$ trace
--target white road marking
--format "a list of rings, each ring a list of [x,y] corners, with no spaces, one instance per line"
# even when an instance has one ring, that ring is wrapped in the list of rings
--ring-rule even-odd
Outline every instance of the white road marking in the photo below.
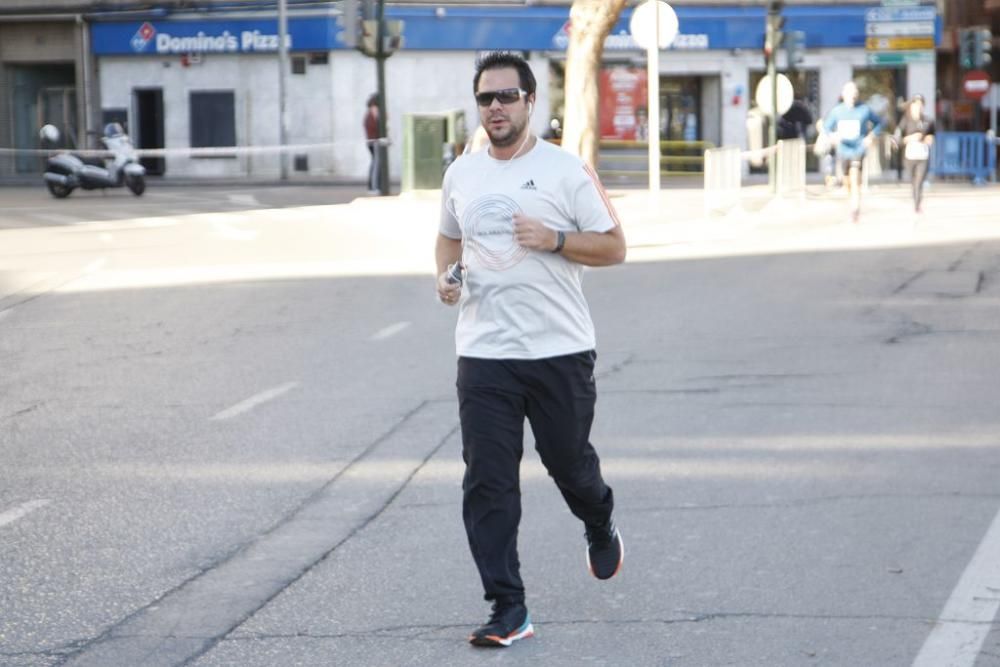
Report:
[[[990,631],[1000,605],[1000,545],[1000,512],[998,512],[941,613],[937,622],[913,663],[913,667],[973,667],[983,644]]]
[[[391,337],[401,332],[411,326],[411,322],[405,321],[401,321],[383,328],[371,336],[371,340],[383,340]]]
[[[255,207],[259,207],[260,203],[253,194],[229,194],[228,197],[231,203],[235,204]]]
[[[111,243],[113,240],[113,234],[106,232],[102,232],[99,236],[100,240],[105,243]]]
[[[262,392],[240,402],[233,406],[214,415],[210,420],[226,420],[244,413],[259,405],[278,397],[290,391],[298,386],[299,382],[289,382]]]
[[[40,499],[27,502],[3,513],[0,513],[0,527],[14,522],[22,518],[31,512],[47,505],[52,501],[45,499]]]

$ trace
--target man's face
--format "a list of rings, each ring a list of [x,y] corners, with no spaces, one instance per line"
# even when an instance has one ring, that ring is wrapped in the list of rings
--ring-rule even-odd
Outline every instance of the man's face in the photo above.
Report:
[[[844,85],[842,92],[843,102],[849,106],[855,106],[859,94],[857,86],[852,82]]]
[[[509,146],[522,139],[528,123],[527,98],[522,94],[516,101],[505,104],[494,98],[487,107],[479,106],[481,123],[488,135],[492,144],[501,147]],[[519,77],[516,70],[511,68],[485,70],[481,73],[476,94],[508,89],[520,89]]]

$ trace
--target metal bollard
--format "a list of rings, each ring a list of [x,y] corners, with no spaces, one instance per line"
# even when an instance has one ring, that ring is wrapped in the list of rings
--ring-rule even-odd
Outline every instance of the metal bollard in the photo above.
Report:
[[[805,194],[806,180],[806,143],[804,139],[796,138],[777,142],[777,152],[776,156],[777,162],[777,193],[781,196],[801,196]]]
[[[722,147],[705,150],[704,155],[704,202],[706,214],[719,213],[724,213],[739,203],[742,171],[740,151],[737,147]]]

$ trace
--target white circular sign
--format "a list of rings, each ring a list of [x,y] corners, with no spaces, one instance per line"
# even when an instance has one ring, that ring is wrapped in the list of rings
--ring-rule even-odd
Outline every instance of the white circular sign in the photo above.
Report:
[[[658,35],[654,34],[656,24],[653,17],[653,13],[656,8],[650,1],[644,1],[633,11],[630,21],[630,32],[634,40],[644,49],[648,49],[656,40],[660,49],[668,48],[673,42],[677,35],[679,26],[677,15],[671,6],[661,0],[656,0],[658,7],[659,30]]]
[[[789,79],[784,74],[777,74],[777,97],[778,115],[784,114],[791,106],[794,100],[794,92],[793,87]],[[769,76],[764,76],[759,83],[756,89],[754,98],[761,111],[768,115],[773,115],[771,100],[771,85]]]

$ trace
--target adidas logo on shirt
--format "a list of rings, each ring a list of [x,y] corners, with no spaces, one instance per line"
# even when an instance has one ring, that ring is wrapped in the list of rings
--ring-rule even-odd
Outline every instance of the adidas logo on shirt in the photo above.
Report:
[[[521,187],[521,189],[536,190],[538,190],[537,189],[533,180],[534,179],[529,179],[528,181],[524,183]]]

